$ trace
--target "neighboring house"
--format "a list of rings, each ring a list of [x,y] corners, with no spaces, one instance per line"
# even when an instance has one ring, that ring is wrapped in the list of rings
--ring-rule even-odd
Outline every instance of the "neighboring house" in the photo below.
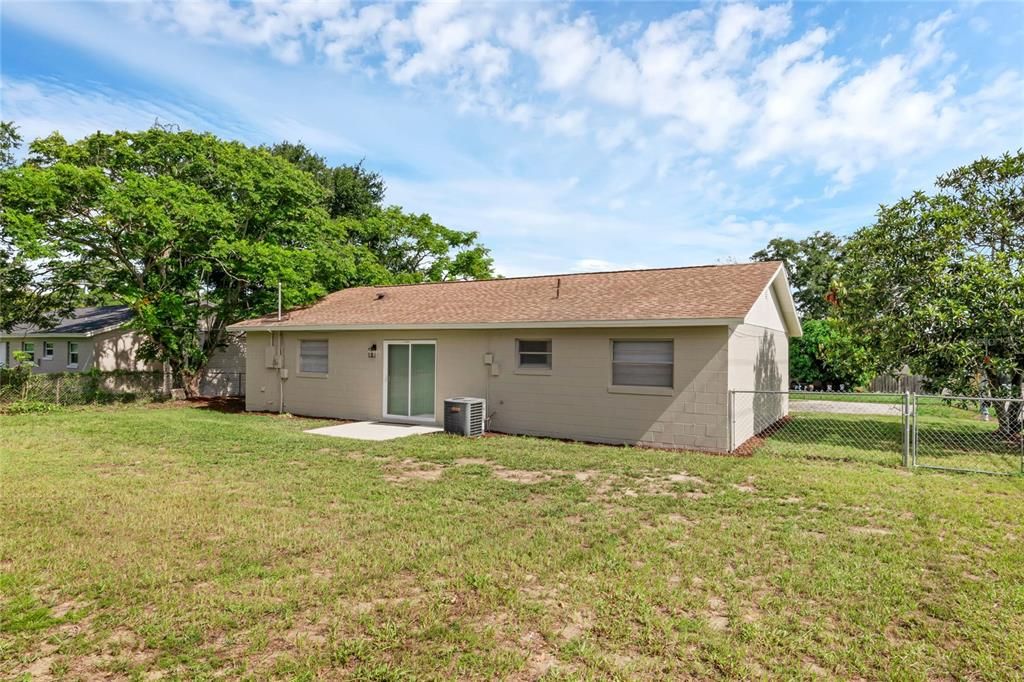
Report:
[[[730,414],[730,389],[785,390],[788,385],[788,337],[802,334],[784,269],[779,262],[563,275],[346,289],[307,308],[243,322],[228,328],[246,334],[247,410],[284,411],[301,415],[435,424],[441,422],[445,397],[473,396],[487,399],[488,428],[495,431],[592,441],[725,451],[754,435],[730,424],[766,424],[785,416],[788,406],[784,396],[757,404],[747,399],[737,410],[770,410],[772,419]]]
[[[141,360],[138,355],[140,339],[137,333],[128,327],[134,315],[127,306],[79,307],[68,317],[45,329],[30,325],[22,325],[5,334],[0,331],[0,366],[14,365],[14,353],[20,350],[30,355],[33,373],[84,372],[95,368],[101,371],[163,371],[163,363]],[[199,385],[203,396],[244,395],[245,349],[239,335],[232,335],[225,347],[216,350]]]
[[[12,366],[16,350],[29,354],[35,373],[82,372],[95,368],[104,371],[121,370],[160,371],[160,365],[138,359],[137,353],[139,340],[135,332],[125,328],[132,318],[132,311],[124,306],[78,307],[69,317],[59,320],[53,327],[45,329],[30,325],[17,326],[9,333],[0,333],[0,364]]]

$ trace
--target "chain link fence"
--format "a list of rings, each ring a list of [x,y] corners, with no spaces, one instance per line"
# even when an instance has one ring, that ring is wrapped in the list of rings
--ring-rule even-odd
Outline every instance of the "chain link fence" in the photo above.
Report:
[[[916,467],[957,471],[1005,474],[1024,473],[1024,400],[1016,399],[949,396],[923,401],[916,397],[910,451],[911,464]]]
[[[25,375],[7,371],[0,373],[0,405],[15,403],[43,403],[57,405],[80,405],[98,403],[127,402],[143,399],[165,399],[170,396],[173,383],[170,376],[161,371],[151,372],[96,372],[44,374],[40,373]],[[245,395],[245,372],[217,370],[208,370],[200,380],[200,395],[207,398],[224,397],[241,397]]]
[[[19,376],[13,373],[0,373],[0,404],[19,402],[33,402],[60,405],[75,405],[95,403],[128,402],[143,398],[154,399],[169,395],[169,381],[163,372],[121,372],[99,373],[34,374]]]
[[[868,394],[813,392],[733,391],[730,396],[730,413],[733,453],[746,454],[763,451],[780,456],[869,462],[884,465],[1002,474],[1024,472],[1024,400],[885,393]]]

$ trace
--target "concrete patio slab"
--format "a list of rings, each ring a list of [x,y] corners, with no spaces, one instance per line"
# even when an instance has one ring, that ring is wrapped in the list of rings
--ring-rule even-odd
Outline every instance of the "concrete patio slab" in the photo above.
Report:
[[[424,425],[364,421],[362,422],[354,422],[306,430],[305,433],[335,437],[374,441],[384,441],[408,436],[428,434],[443,431],[439,427]]]

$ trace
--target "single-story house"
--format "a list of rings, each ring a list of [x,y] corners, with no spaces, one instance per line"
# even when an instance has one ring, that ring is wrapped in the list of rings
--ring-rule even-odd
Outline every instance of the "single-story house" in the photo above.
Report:
[[[68,317],[58,320],[52,327],[42,328],[32,325],[19,325],[7,333],[0,332],[0,366],[13,366],[15,351],[28,353],[34,373],[86,372],[94,368],[104,372],[119,371],[163,372],[163,363],[142,360],[137,354],[141,338],[130,326],[134,314],[128,306],[77,307]],[[245,377],[244,346],[240,335],[233,334],[224,347],[217,350],[211,357],[200,386],[201,393],[206,396],[244,395]]]
[[[443,423],[443,399],[469,395],[486,399],[488,428],[493,431],[601,442],[728,451],[750,437],[753,423],[765,424],[765,415],[733,414],[734,410],[772,410],[770,423],[786,414],[786,397],[733,407],[730,390],[785,390],[788,385],[788,338],[802,333],[782,263],[757,263],[352,288],[336,292],[308,307],[239,323],[228,328],[246,334],[247,410],[288,412],[300,415],[435,424]]]
[[[136,371],[160,371],[160,365],[141,360],[137,357],[138,339],[136,333],[127,327],[133,316],[132,310],[124,306],[77,307],[70,316],[56,322],[52,327],[42,328],[32,325],[19,325],[7,333],[0,332],[0,365],[13,366],[15,351],[27,352],[34,373],[83,372],[96,368],[102,371],[125,370]]]

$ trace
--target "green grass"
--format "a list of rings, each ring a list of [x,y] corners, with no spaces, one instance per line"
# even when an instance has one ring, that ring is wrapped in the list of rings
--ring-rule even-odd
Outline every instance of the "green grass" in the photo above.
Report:
[[[1007,679],[1024,671],[1023,479],[909,472],[864,461],[814,460],[762,451],[747,458],[591,446],[515,437],[468,439],[430,435],[374,444],[304,435],[302,429],[323,422],[168,407],[122,407],[0,417],[0,677],[171,679],[254,678],[448,679],[814,677]]]
[[[773,431],[760,450],[760,454],[866,462],[901,467],[903,447],[903,418],[897,415],[845,414],[791,410],[789,420],[780,428]],[[937,398],[918,402],[916,420],[918,461],[920,465],[1008,474],[1021,474],[1024,461],[1024,443],[997,435],[998,424],[994,418],[985,422],[974,409],[965,409]]]

